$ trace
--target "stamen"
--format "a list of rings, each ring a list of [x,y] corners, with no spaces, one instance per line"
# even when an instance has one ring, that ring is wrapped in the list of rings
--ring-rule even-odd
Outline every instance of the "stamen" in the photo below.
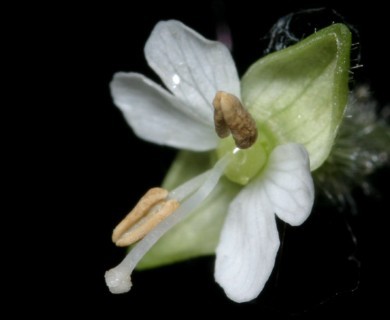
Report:
[[[255,121],[247,110],[243,106],[238,98],[231,94],[222,91],[218,91],[213,101],[214,111],[214,122],[217,135],[221,138],[226,138],[231,133],[237,146],[241,149],[245,149],[248,148],[254,144],[258,135]]]
[[[127,246],[141,239],[154,228],[163,220],[175,211],[179,207],[179,203],[177,200],[173,199],[166,201],[168,194],[167,190],[160,188],[152,188],[142,197],[134,208],[117,226],[113,231],[112,240],[117,246]]]
[[[106,283],[112,293],[117,294],[127,292],[131,289],[132,285],[131,278],[131,274],[135,267],[149,249],[170,229],[184,219],[196,209],[210,194],[216,186],[226,167],[231,159],[231,155],[227,154],[217,162],[213,169],[192,179],[171,192],[168,196],[168,198],[174,197],[182,202],[182,205],[166,219],[159,224],[141,240],[135,245],[126,257],[120,264],[106,272],[105,277]]]

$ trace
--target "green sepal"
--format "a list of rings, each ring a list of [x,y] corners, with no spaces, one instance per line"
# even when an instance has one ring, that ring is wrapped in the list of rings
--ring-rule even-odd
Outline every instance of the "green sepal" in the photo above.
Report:
[[[318,168],[326,159],[330,152],[346,107],[348,96],[348,87],[350,60],[351,34],[344,24],[335,24],[315,33],[294,45],[269,55],[259,60],[250,67],[244,76],[241,83],[243,103],[249,110],[258,124],[260,135],[263,128],[274,134],[278,144],[293,142],[304,144],[310,155],[311,170]]]

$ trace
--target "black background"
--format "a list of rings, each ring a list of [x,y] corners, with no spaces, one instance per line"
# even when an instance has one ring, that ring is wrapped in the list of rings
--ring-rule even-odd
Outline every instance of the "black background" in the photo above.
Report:
[[[268,43],[264,37],[278,18],[293,11],[324,6],[335,9],[358,31],[363,68],[354,70],[351,83],[362,82],[370,84],[374,95],[382,105],[389,102],[387,77],[390,71],[387,50],[383,47],[388,40],[389,29],[386,9],[372,2],[366,3],[364,7],[317,1],[296,1],[286,4],[269,1],[237,1],[184,2],[156,4],[145,2],[114,6],[105,4],[88,7],[61,7],[51,10],[41,30],[46,34],[53,25],[56,35],[49,37],[54,43],[46,55],[51,57],[49,82],[62,77],[51,94],[56,97],[68,122],[60,129],[65,148],[59,155],[66,161],[53,170],[54,179],[65,187],[53,199],[51,223],[66,229],[56,249],[43,245],[44,257],[49,259],[43,268],[51,270],[57,276],[45,279],[44,296],[60,306],[56,310],[74,315],[111,314],[132,317],[157,311],[162,316],[185,317],[199,311],[206,316],[215,311],[222,316],[236,309],[244,319],[251,314],[267,319],[271,317],[315,318],[321,315],[330,316],[367,314],[373,316],[386,309],[386,293],[382,293],[388,270],[385,261],[388,252],[387,227],[389,209],[386,183],[389,177],[389,170],[382,169],[370,179],[378,192],[367,198],[360,189],[354,192],[359,214],[354,215],[347,209],[341,212],[329,205],[316,205],[310,218],[303,226],[296,228],[279,225],[283,242],[274,271],[265,289],[255,301],[239,305],[228,300],[213,278],[214,257],[202,258],[163,268],[133,274],[133,287],[130,293],[123,295],[111,295],[106,288],[103,276],[105,271],[120,262],[126,252],[112,245],[110,237],[114,226],[148,188],[159,185],[175,155],[176,151],[144,142],[135,137],[112,102],[107,85],[116,71],[137,71],[159,81],[144,59],[143,47],[153,27],[159,20],[174,19],[180,20],[207,38],[214,39],[217,22],[224,20],[231,29],[234,44],[233,53],[240,75],[244,73],[248,66],[262,55]],[[60,122],[54,115],[49,125],[56,127]],[[314,21],[304,32],[308,34],[317,26]],[[34,308],[41,311],[46,306],[43,301]],[[350,256],[358,259],[359,263],[349,260]],[[34,289],[30,288],[29,295],[34,296]]]

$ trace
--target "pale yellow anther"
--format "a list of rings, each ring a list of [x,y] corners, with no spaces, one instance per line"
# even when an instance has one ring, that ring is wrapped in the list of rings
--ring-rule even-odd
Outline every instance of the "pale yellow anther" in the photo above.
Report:
[[[254,144],[257,138],[257,130],[256,123],[248,111],[244,108],[239,99],[235,96],[226,92],[218,91],[213,101],[214,111],[214,122],[217,135],[221,138],[227,137],[231,133],[237,146],[241,149],[245,149],[248,148]]]
[[[141,239],[162,221],[176,210],[179,206],[179,202],[173,199],[167,200],[168,192],[167,190],[160,188],[152,188],[142,197],[133,209],[115,228],[112,235],[112,241],[118,246],[127,246]]]

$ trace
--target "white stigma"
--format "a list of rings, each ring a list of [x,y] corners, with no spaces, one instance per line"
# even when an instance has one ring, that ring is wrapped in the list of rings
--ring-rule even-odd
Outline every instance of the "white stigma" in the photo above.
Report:
[[[126,273],[128,272],[123,273],[122,270],[118,270],[117,268],[115,268],[108,270],[105,274],[105,280],[108,287],[111,293],[116,294],[126,293],[126,292],[130,291],[131,287],[132,287],[131,278],[129,274]]]

